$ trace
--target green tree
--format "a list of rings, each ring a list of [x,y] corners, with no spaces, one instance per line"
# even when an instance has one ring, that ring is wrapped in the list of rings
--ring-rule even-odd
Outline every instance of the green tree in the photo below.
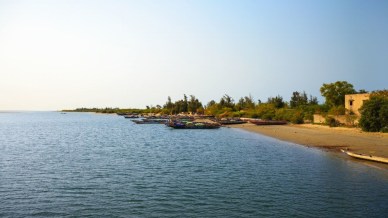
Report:
[[[296,108],[303,105],[307,105],[308,103],[308,98],[306,92],[300,93],[296,91],[294,92],[293,93],[290,102],[290,107],[292,108]]]
[[[311,94],[308,102],[309,105],[318,105],[318,101],[317,97],[313,97]]]
[[[345,105],[345,101],[344,99],[346,94],[352,94],[356,93],[355,88],[354,90],[353,85],[345,81],[338,81],[334,83],[330,83],[326,84],[324,83],[320,89],[320,91],[323,97],[325,97],[326,103],[329,107],[338,106],[343,106]]]
[[[371,94],[371,96],[383,96],[388,97],[388,90],[375,90],[377,91],[373,91]]]
[[[342,106],[334,106],[331,108],[330,109],[328,112],[328,114],[337,116],[340,115],[345,115],[345,111],[346,111],[344,106],[340,105]]]
[[[163,107],[165,110],[166,108],[166,112],[167,110],[169,114],[172,114],[172,112],[174,105],[171,100],[171,98],[172,97],[168,96],[168,100],[167,101]]]
[[[183,104],[184,104],[183,100],[179,100],[177,101],[173,104],[172,113],[173,114],[178,114],[182,112],[183,112]]]
[[[213,115],[215,116],[219,114],[220,112],[220,110],[218,108],[218,104],[214,102],[216,101],[212,100],[213,101],[209,102],[206,108],[205,113],[207,115]]]
[[[256,106],[255,105],[254,101],[251,95],[248,96],[242,97],[241,97],[236,105],[236,109],[239,110],[243,110],[252,109]]]
[[[270,103],[263,103],[257,106],[257,116],[263,119],[270,120],[272,120],[276,115],[276,108],[274,104]]]
[[[188,112],[188,100],[186,94],[184,94],[184,98],[181,110],[183,110],[180,112]]]
[[[221,108],[229,108],[233,109],[235,105],[234,106],[234,102],[233,98],[226,94],[220,99],[220,100],[219,104]]]
[[[253,109],[255,107],[255,103],[253,98],[250,94],[249,96],[246,96],[244,97],[245,101],[245,109]]]
[[[236,108],[239,112],[239,110],[243,110],[245,106],[245,99],[241,97],[236,105]]]
[[[388,97],[383,95],[372,95],[369,100],[365,102],[361,108],[360,107],[361,117],[359,123],[361,127],[364,131],[373,132],[383,131],[384,132],[388,131]]]
[[[216,103],[214,100],[212,100],[208,102],[206,106],[206,107],[210,107],[217,104]]]
[[[189,112],[194,113],[196,113],[198,109],[202,108],[202,103],[200,102],[199,101],[194,95],[190,95],[190,100],[188,102],[188,108]]]
[[[268,99],[267,103],[272,104],[276,107],[274,108],[282,108],[286,105],[284,101],[283,102],[283,98],[279,95],[275,97],[272,97],[268,98]]]

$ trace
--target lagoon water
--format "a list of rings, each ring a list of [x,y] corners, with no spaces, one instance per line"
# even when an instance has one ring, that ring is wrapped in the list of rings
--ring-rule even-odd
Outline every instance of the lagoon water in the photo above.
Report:
[[[378,169],[322,151],[305,147],[232,128],[223,128],[216,130],[175,130],[162,125],[137,125],[127,119],[118,116],[83,113],[33,112],[0,113],[0,217],[21,217],[40,216],[77,217],[83,216],[94,217],[367,217],[388,217],[388,172],[383,169]]]

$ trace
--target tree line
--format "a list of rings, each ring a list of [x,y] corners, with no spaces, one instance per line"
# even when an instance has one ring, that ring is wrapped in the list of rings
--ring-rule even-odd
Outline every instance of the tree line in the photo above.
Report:
[[[227,94],[223,95],[218,101],[212,100],[205,104],[193,95],[188,96],[184,94],[182,99],[177,100],[173,102],[169,95],[164,105],[148,106],[144,109],[96,108],[79,108],[72,111],[87,112],[114,113],[137,113],[141,114],[148,113],[152,113],[166,115],[174,115],[182,113],[189,114],[211,115],[220,118],[236,117],[259,118],[269,120],[285,120],[296,124],[300,124],[309,121],[313,121],[313,114],[320,114],[329,118],[326,123],[334,126],[338,124],[330,115],[352,115],[354,112],[345,110],[345,95],[349,94],[364,93],[368,92],[363,89],[356,91],[353,85],[345,81],[339,81],[332,83],[324,83],[320,88],[320,93],[325,99],[324,104],[319,104],[317,97],[310,95],[304,91],[293,91],[288,102],[282,96],[278,95],[274,97],[269,97],[264,103],[260,100],[255,101],[253,97],[249,95],[239,98],[237,101]],[[372,91],[370,100],[366,102],[360,110],[361,114],[360,125],[364,131],[388,131],[388,90]]]

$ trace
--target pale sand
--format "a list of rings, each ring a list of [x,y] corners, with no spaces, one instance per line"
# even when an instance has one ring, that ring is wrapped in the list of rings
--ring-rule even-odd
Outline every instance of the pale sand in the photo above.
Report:
[[[355,128],[346,128],[340,127],[332,128],[325,126],[308,124],[296,125],[282,125],[260,126],[252,124],[232,125],[235,127],[276,138],[282,140],[292,142],[303,145],[327,149],[335,151],[340,151],[340,149],[348,150],[356,153],[381,157],[388,158],[388,133],[373,133],[363,132],[359,129]]]

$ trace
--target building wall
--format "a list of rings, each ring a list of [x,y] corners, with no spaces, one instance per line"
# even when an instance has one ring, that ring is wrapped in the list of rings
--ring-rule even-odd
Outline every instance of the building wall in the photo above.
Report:
[[[358,120],[356,116],[354,115],[339,115],[335,116],[333,115],[329,115],[328,117],[334,118],[336,120],[340,123],[347,126],[354,126],[358,124]],[[319,114],[314,114],[314,124],[327,124],[326,121],[326,117]]]
[[[349,111],[353,111],[354,115],[352,115],[348,113],[345,115],[333,116],[335,115],[329,115],[329,117],[331,117],[335,119],[341,123],[342,124],[350,126],[353,126],[357,124],[361,115],[359,111],[364,102],[364,101],[369,100],[371,94],[367,93],[363,93],[365,94],[357,94],[345,95],[345,108]],[[314,123],[321,124],[327,123],[326,122],[326,117],[323,116],[318,114],[314,114]]]
[[[313,117],[313,122],[317,124],[325,124],[326,122],[325,117],[319,114],[314,114]]]
[[[361,115],[359,111],[359,110],[363,104],[364,101],[369,100],[370,95],[369,93],[365,93],[363,94],[357,94],[345,95],[345,108],[350,111],[353,111],[355,115],[356,115],[359,117]]]

